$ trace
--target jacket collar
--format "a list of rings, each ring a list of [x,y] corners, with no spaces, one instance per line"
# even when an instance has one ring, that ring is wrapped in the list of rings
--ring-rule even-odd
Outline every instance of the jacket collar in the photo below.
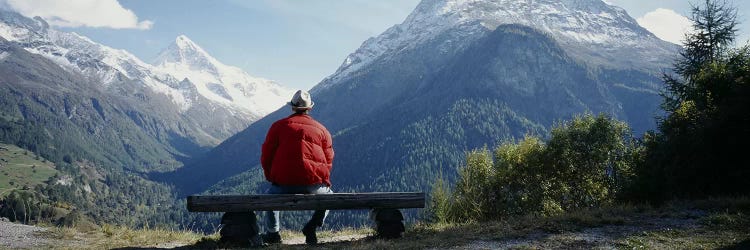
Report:
[[[309,118],[310,118],[312,117],[308,114],[302,113],[294,113],[288,116],[289,118],[297,116],[301,116]]]

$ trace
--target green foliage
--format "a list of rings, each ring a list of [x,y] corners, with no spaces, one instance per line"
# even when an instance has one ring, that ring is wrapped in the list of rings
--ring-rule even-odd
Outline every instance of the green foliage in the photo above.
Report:
[[[696,32],[687,36],[686,49],[681,58],[675,66],[675,71],[680,77],[665,76],[666,89],[664,105],[667,115],[659,120],[659,133],[649,133],[644,136],[644,142],[648,149],[642,165],[637,170],[638,177],[632,191],[634,200],[646,199],[658,203],[674,198],[698,198],[719,195],[743,195],[750,192],[750,186],[746,184],[750,174],[750,163],[743,150],[750,139],[750,113],[746,112],[750,104],[750,50],[747,46],[736,50],[728,48],[734,42],[737,10],[723,2],[707,0],[705,7],[695,7],[693,11],[693,21]]]
[[[626,124],[603,115],[595,116],[587,114],[575,118],[568,122],[557,125],[551,132],[551,137],[547,143],[538,138],[528,136],[517,143],[506,143],[496,148],[493,155],[487,148],[470,152],[467,157],[466,164],[460,171],[459,179],[452,192],[447,192],[440,180],[432,195],[431,214],[436,221],[446,222],[494,220],[509,216],[529,214],[544,215],[554,215],[562,212],[605,205],[613,203],[633,177],[632,169],[641,152],[638,144],[634,141]]]
[[[490,205],[487,198],[491,196],[491,189],[487,189],[491,184],[494,175],[493,163],[491,155],[487,149],[473,151],[469,153],[466,158],[466,163],[468,167],[463,168],[459,173],[459,178],[455,186],[453,198],[452,200],[457,206],[450,214],[451,216],[470,220],[483,218],[487,216],[481,216],[488,212],[486,208]]]
[[[2,201],[0,207],[0,216],[8,218],[12,221],[16,221],[22,223],[39,222],[44,218],[50,217],[55,211],[51,206],[43,202],[45,199],[35,192],[26,190],[12,190]]]
[[[637,144],[632,138],[628,125],[601,115],[594,117],[589,114],[575,118],[569,122],[552,130],[552,137],[547,146],[546,159],[552,162],[553,169],[549,169],[557,178],[567,184],[553,189],[564,190],[571,189],[569,194],[562,193],[557,196],[569,196],[561,206],[565,208],[577,208],[589,206],[593,204],[609,203],[616,196],[616,192],[621,191],[632,175],[633,158],[638,155]]]
[[[468,157],[464,152],[470,149],[482,147],[485,145],[494,146],[504,141],[523,137],[525,133],[536,134],[543,134],[547,132],[543,125],[531,121],[526,117],[514,111],[501,101],[484,99],[459,99],[445,110],[406,124],[395,126],[396,132],[383,131],[381,135],[370,131],[382,128],[378,125],[355,129],[348,133],[370,134],[370,138],[353,137],[344,139],[349,141],[339,140],[340,144],[352,144],[354,149],[359,147],[369,149],[353,151],[358,154],[365,153],[367,158],[359,158],[355,155],[338,155],[342,162],[359,162],[373,165],[364,170],[339,168],[334,170],[334,177],[358,177],[350,181],[346,178],[338,178],[335,182],[356,188],[364,182],[370,184],[363,189],[375,191],[419,191],[430,187],[438,174],[443,174],[449,183],[457,179],[457,167]],[[371,145],[373,141],[380,141],[389,137],[382,145]],[[355,170],[367,173],[354,173]]]
[[[539,138],[533,137],[527,137],[516,144],[510,143],[506,143],[495,150],[495,157],[497,162],[498,176],[494,184],[499,186],[495,189],[500,191],[495,194],[494,210],[506,215],[511,214],[535,213],[540,212],[544,214],[549,214],[557,212],[560,208],[548,202],[544,196],[548,196],[552,182],[540,173],[545,173],[545,154],[547,147]]]
[[[437,222],[437,220],[442,220],[443,223],[447,218],[454,217],[450,214],[451,210],[450,207],[452,203],[450,199],[450,190],[441,175],[436,181],[431,188],[430,198],[427,209],[427,214],[433,222]]]

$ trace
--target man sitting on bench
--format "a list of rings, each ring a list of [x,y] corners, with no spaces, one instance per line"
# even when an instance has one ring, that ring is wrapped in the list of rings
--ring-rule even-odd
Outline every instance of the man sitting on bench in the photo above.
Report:
[[[331,135],[327,129],[308,114],[314,104],[308,91],[299,90],[294,95],[289,105],[294,113],[286,118],[276,121],[270,128],[262,147],[261,162],[266,180],[272,183],[269,194],[319,194],[332,193],[329,180],[334,154]],[[281,243],[280,231],[279,211],[269,211],[266,215],[266,233],[262,235],[263,243]],[[310,220],[304,227],[302,231],[306,238],[306,244],[317,245],[316,228],[322,226],[328,210],[316,210]]]

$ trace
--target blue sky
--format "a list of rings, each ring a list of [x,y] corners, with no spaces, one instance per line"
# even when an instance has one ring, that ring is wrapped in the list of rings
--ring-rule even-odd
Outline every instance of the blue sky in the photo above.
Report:
[[[213,0],[161,0],[157,1],[135,0],[81,0],[62,1],[53,0],[0,0],[0,6],[10,7],[26,15],[57,16],[51,23],[62,30],[77,32],[105,45],[129,51],[148,63],[163,49],[167,47],[180,34],[186,35],[215,57],[226,64],[241,67],[252,75],[275,80],[291,88],[308,89],[335,71],[347,55],[357,49],[366,38],[376,36],[392,25],[402,22],[417,4],[418,0]],[[624,8],[648,28],[679,34],[679,27],[686,21],[678,15],[689,15],[691,1],[681,0],[604,0],[607,2]],[[745,15],[750,9],[750,1],[735,0],[734,4],[738,7],[740,16],[740,41],[747,41],[750,33],[750,22]]]

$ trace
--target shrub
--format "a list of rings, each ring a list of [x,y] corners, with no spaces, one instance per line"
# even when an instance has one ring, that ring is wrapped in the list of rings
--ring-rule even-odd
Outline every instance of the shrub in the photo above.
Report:
[[[552,130],[550,140],[546,143],[538,138],[529,136],[516,143],[505,143],[496,148],[493,155],[486,148],[469,152],[466,158],[466,165],[460,169],[459,178],[451,193],[440,179],[433,189],[431,209],[432,215],[436,221],[452,222],[478,220],[495,220],[514,215],[535,214],[545,216],[581,208],[596,207],[612,203],[628,185],[633,176],[632,166],[641,159],[642,147],[633,138],[627,125],[604,115],[594,116],[586,113],[568,122],[559,124]]]

